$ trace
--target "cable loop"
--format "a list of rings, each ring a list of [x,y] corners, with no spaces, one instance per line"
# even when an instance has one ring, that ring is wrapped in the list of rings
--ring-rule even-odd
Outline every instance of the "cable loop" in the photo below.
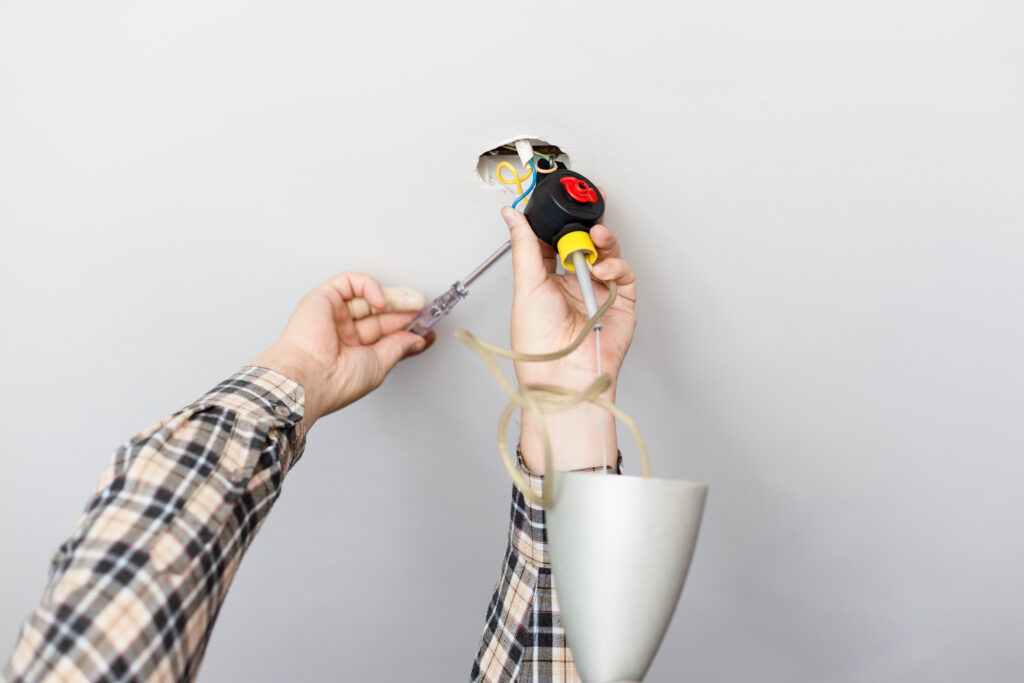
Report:
[[[456,330],[456,337],[484,360],[503,391],[510,399],[499,418],[497,436],[499,452],[505,469],[526,500],[537,507],[548,508],[554,503],[550,472],[554,471],[551,447],[544,416],[565,411],[583,402],[589,402],[602,408],[628,427],[636,442],[640,459],[642,477],[650,477],[650,461],[648,451],[639,429],[632,417],[610,402],[602,398],[601,394],[611,386],[612,378],[606,374],[601,374],[585,389],[578,391],[558,386],[542,384],[527,384],[516,387],[509,381],[495,357],[524,362],[546,362],[564,357],[578,348],[612,305],[617,295],[617,284],[613,281],[604,281],[609,291],[608,298],[569,345],[558,351],[536,354],[524,353],[501,347],[479,339],[465,329]],[[518,408],[537,418],[536,422],[544,448],[545,477],[541,496],[534,492],[513,459],[507,444],[508,423]]]
[[[519,194],[524,194],[522,183],[526,180],[531,177],[533,173],[532,168],[527,170],[529,171],[525,176],[520,176],[519,172],[508,161],[501,161],[497,167],[497,178],[502,184],[509,185],[515,185]],[[503,168],[508,168],[514,175],[514,179],[509,179],[505,178],[502,172]]]
[[[555,172],[558,168],[558,163],[548,158],[550,168],[546,169],[537,168],[537,171],[542,174],[549,174]]]

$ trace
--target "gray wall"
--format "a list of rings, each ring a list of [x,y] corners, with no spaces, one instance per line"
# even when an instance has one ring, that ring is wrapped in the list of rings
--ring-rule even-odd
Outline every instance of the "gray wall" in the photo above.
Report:
[[[532,134],[567,146],[577,166],[609,189],[609,217],[641,279],[640,327],[621,381],[620,402],[646,430],[657,475],[707,480],[712,488],[698,552],[678,613],[649,677],[650,681],[1007,681],[1021,678],[1024,619],[1021,476],[1024,441],[1024,274],[1024,45],[1017,2],[775,2],[506,4],[454,3],[55,2],[7,0],[0,5],[0,352],[5,389],[0,396],[0,549],[0,645],[8,649],[43,585],[49,557],[68,532],[115,445],[197,396],[273,340],[300,294],[335,272],[351,269],[437,293],[496,247],[506,235],[496,210],[508,198],[482,188],[473,175],[477,154],[507,136]],[[492,442],[502,395],[479,362],[450,336],[461,325],[491,340],[506,340],[511,275],[505,263],[462,305],[431,353],[400,367],[383,390],[318,426],[228,597],[201,676],[202,680],[462,680],[467,675],[503,549],[509,490]]]

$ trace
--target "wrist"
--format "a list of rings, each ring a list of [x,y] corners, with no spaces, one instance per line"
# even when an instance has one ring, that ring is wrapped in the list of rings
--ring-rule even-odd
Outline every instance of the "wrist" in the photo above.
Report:
[[[596,362],[578,363],[563,360],[536,362],[518,361],[514,363],[516,379],[519,385],[545,385],[562,387],[577,391],[582,391],[592,384],[597,377]],[[610,388],[602,393],[602,398],[613,401],[617,382],[618,367],[602,368],[602,374],[609,376],[611,380]]]
[[[318,376],[317,370],[311,366],[311,359],[302,351],[291,347],[275,344],[259,354],[252,360],[251,364],[272,370],[290,379],[303,387],[305,399],[302,422],[307,430],[321,415],[321,393],[314,379]]]
[[[524,463],[530,471],[538,474],[545,473],[544,444],[540,421],[546,430],[552,453],[552,464],[555,470],[564,471],[596,467],[608,464],[614,466],[618,451],[616,424],[613,416],[599,406],[585,402],[568,410],[557,413],[536,416],[526,410],[522,410],[522,425],[520,447]],[[608,402],[614,403],[615,388],[614,384],[600,396]]]

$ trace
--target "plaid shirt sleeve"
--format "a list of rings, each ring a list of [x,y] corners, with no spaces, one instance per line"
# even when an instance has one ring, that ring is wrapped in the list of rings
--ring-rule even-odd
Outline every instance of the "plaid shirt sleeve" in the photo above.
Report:
[[[131,439],[116,452],[72,534],[53,557],[50,578],[39,604],[21,628],[16,648],[3,674],[4,681],[63,681],[194,680],[216,617],[241,559],[280,492],[282,480],[301,455],[305,436],[299,433],[304,401],[303,387],[270,370],[247,366],[192,404]]]
[[[544,510],[529,503],[518,489],[513,486],[509,543],[502,562],[501,573],[488,608],[482,640],[472,668],[471,680],[477,683],[508,683],[516,681],[531,681],[547,683],[576,682],[580,680],[564,635],[548,554]],[[527,470],[520,457],[519,466],[534,492],[540,494],[544,478]],[[598,467],[581,470],[590,472],[607,471],[621,473],[622,461],[620,452],[616,469]]]

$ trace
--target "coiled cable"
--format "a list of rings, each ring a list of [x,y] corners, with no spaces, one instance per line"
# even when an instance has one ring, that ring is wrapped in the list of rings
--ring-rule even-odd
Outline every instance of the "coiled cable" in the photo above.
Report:
[[[499,418],[497,436],[499,453],[506,471],[528,502],[545,509],[553,504],[550,473],[554,471],[551,445],[543,416],[565,411],[583,402],[589,402],[602,408],[629,428],[637,445],[642,476],[650,477],[650,458],[642,435],[633,418],[612,403],[602,398],[601,394],[610,387],[612,380],[608,374],[601,374],[585,389],[578,391],[559,386],[543,384],[528,384],[515,387],[508,379],[496,359],[501,358],[523,362],[544,362],[556,360],[566,356],[578,348],[612,305],[617,295],[617,284],[613,281],[603,281],[609,291],[608,297],[572,342],[561,350],[539,354],[530,354],[514,351],[481,340],[465,329],[456,330],[456,337],[483,359],[510,401]],[[520,408],[536,417],[537,426],[544,448],[545,477],[541,496],[534,492],[514,461],[507,445],[507,431],[509,422],[516,410]]]

